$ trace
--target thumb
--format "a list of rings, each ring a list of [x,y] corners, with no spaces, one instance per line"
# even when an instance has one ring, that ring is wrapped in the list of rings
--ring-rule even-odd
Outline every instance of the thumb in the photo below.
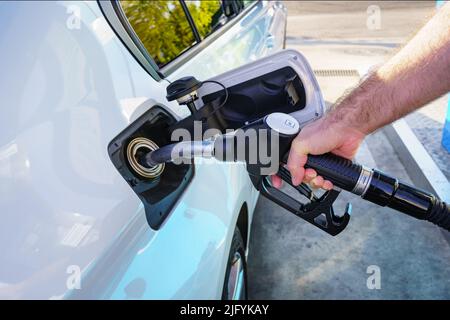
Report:
[[[309,148],[307,144],[302,140],[300,136],[297,136],[292,142],[290,151],[287,163],[287,166],[290,172],[292,177],[292,181],[293,185],[297,186],[302,182],[305,172],[304,166],[307,160],[307,155],[309,152]]]

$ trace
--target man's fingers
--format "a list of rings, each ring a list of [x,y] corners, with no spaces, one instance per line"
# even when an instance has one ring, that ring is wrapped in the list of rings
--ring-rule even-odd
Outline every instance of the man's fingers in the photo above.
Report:
[[[272,175],[271,178],[271,182],[274,187],[278,189],[282,187],[282,180],[279,176],[275,175]]]
[[[321,176],[318,176],[314,178],[308,183],[314,188],[317,189],[321,188],[325,190],[329,190],[333,189],[333,183],[328,180],[323,180],[325,179]]]
[[[292,178],[292,183],[296,186],[300,184],[304,178],[305,170],[304,166],[307,160],[307,151],[303,145],[296,139],[292,143],[291,148],[288,159],[287,166],[291,174]]]
[[[318,188],[322,188],[324,183],[324,181],[323,177],[319,176],[318,176],[311,180],[311,183],[310,183],[312,187],[318,189]]]
[[[302,167],[298,167],[292,168],[294,167],[288,167],[291,173],[292,179],[292,184],[295,186],[299,186],[302,181],[304,176],[304,172],[306,170]]]
[[[322,188],[326,190],[330,190],[333,189],[333,185],[332,182],[331,182],[327,180],[325,180],[323,184],[323,187]]]
[[[305,170],[305,174],[303,180],[304,183],[310,183],[312,179],[313,179],[317,176],[317,172],[314,169],[308,168],[306,169]]]
[[[325,190],[331,190],[333,187],[333,183],[328,180],[324,180],[322,176],[317,176],[317,174],[314,169],[310,169],[309,168],[305,170],[305,173],[303,181],[304,183],[308,183],[314,188],[321,188]],[[272,175],[271,177],[270,175],[272,185],[276,188],[279,189],[281,188],[283,183],[281,178],[280,177],[276,175]]]
[[[319,187],[325,190],[329,190],[333,189],[333,184],[328,180],[324,180],[323,177],[319,177],[319,179],[315,179],[319,176],[317,176],[317,172],[314,169],[308,168],[306,169],[305,170],[305,174],[303,180],[304,183],[308,183],[312,185],[315,188],[319,188]],[[312,181],[315,180],[313,184]]]

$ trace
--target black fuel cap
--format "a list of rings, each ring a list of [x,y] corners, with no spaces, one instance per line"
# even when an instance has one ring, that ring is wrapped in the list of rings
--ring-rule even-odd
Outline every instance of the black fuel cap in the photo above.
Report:
[[[172,101],[180,98],[196,90],[201,87],[202,83],[192,76],[186,76],[175,81],[170,84],[166,89],[167,93],[166,97],[168,101]]]

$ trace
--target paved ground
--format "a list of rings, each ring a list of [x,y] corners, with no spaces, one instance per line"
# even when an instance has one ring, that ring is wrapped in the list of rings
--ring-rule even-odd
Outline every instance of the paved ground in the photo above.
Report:
[[[416,136],[423,145],[427,151],[432,157],[436,164],[447,178],[450,182],[450,154],[442,145],[442,138],[443,130],[447,108],[447,101],[450,98],[446,95],[419,110],[407,116],[406,121],[413,131]]]
[[[343,233],[336,237],[331,237],[263,198],[259,200],[254,217],[249,260],[249,275],[250,299],[450,299],[450,248],[439,230],[431,224],[415,220],[392,210],[371,205],[349,194],[341,195],[336,207],[342,210],[347,200],[353,202],[353,214],[349,225]],[[381,9],[381,30],[367,30],[366,23],[368,3],[354,2],[329,2],[325,3],[288,1],[289,16],[287,46],[299,50],[309,59],[314,69],[351,69],[363,74],[371,67],[383,61],[400,45],[408,39],[413,31],[420,27],[433,12],[434,3],[430,2],[396,3],[378,3]],[[380,131],[367,138],[357,157],[358,161],[369,166],[375,166],[408,182],[409,178],[404,168],[384,134]],[[357,83],[358,77],[318,77],[326,100],[331,104],[346,89]],[[372,265],[378,266],[381,271],[381,290],[368,290],[366,283],[368,277],[367,268]],[[440,111],[427,114],[439,119]],[[443,109],[443,103],[436,102],[438,108]]]

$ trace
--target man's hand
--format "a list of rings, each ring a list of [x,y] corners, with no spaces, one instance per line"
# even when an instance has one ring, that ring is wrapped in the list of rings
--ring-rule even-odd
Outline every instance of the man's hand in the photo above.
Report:
[[[329,181],[318,175],[315,170],[309,168],[305,170],[304,166],[307,160],[307,154],[319,155],[330,152],[349,159],[353,158],[357,150],[365,135],[361,132],[348,126],[344,127],[338,122],[335,122],[326,117],[304,127],[292,143],[287,165],[292,177],[292,183],[298,186],[301,182],[310,183],[313,188],[322,188],[328,190],[333,189],[333,184]],[[281,177],[276,176],[272,176],[272,183],[275,187],[280,188],[282,183]]]

